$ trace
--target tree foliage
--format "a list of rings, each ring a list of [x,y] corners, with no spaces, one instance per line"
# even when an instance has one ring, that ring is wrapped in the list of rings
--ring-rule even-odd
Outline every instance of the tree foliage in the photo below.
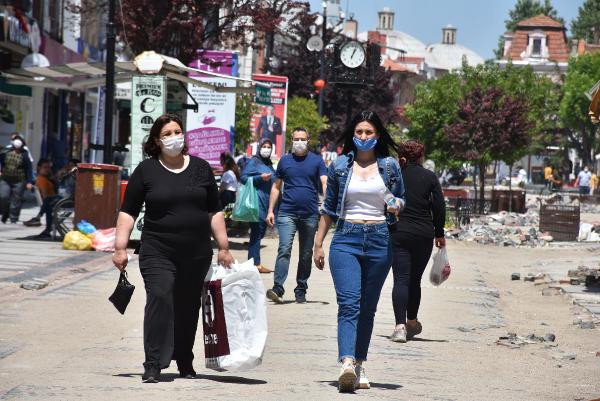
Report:
[[[235,125],[235,129],[234,142],[240,149],[244,149],[246,144],[252,140],[252,132],[250,125],[252,116],[260,112],[259,107],[254,102],[254,96],[251,94],[239,94],[236,96]]]
[[[410,123],[409,137],[421,140],[425,144],[428,154],[428,158],[432,158],[438,165],[450,165],[455,159],[453,152],[448,152],[449,146],[444,128],[457,122],[459,105],[476,86],[485,91],[491,88],[498,88],[506,95],[521,99],[525,103],[526,118],[529,123],[528,134],[531,140],[526,150],[535,151],[545,148],[552,140],[557,127],[557,118],[560,94],[560,88],[547,77],[536,75],[530,67],[518,67],[510,65],[503,69],[493,62],[475,67],[464,65],[461,71],[444,75],[438,79],[424,82],[417,86],[415,102],[406,108],[405,115]],[[514,158],[518,159],[522,150],[515,149]]]
[[[319,134],[328,127],[327,118],[319,115],[316,102],[313,100],[297,96],[293,96],[288,103],[288,110],[286,126],[286,143],[291,145],[291,136],[295,127],[302,127],[306,129],[310,135],[309,147],[313,147],[319,144]]]
[[[598,141],[596,137],[597,129],[591,122],[588,113],[590,101],[585,94],[600,78],[600,53],[588,54],[570,60],[564,86],[564,94],[560,106],[560,119],[565,128],[565,132],[567,145],[575,149],[585,165],[590,165],[595,155],[598,151]]]
[[[146,50],[151,50],[177,58],[185,64],[194,59],[196,49],[231,48],[238,46],[257,46],[262,34],[273,32],[283,25],[284,16],[296,9],[307,6],[306,2],[277,0],[178,0],[164,1],[142,0],[128,0],[122,2],[116,13],[116,25],[119,36],[126,44],[134,55]],[[107,0],[86,0],[76,1],[70,0],[67,6],[71,11],[79,13],[86,18],[92,18],[107,12]],[[285,22],[293,26],[296,22],[293,18]]]
[[[514,32],[519,22],[532,17],[542,14],[550,17],[564,24],[565,22],[559,15],[552,5],[551,0],[545,0],[542,2],[538,0],[518,0],[513,9],[509,11],[509,19],[505,20],[505,27],[507,32]],[[504,54],[504,46],[505,42],[503,36],[500,36],[498,43],[498,47],[495,52],[496,58],[501,59]]]
[[[600,44],[600,0],[586,0],[579,8],[577,17],[571,23],[571,32],[574,39],[584,39],[591,43]]]
[[[451,124],[444,127],[444,133],[451,152],[459,160],[470,162],[479,167],[480,181],[480,192],[482,199],[484,192],[484,176],[487,165],[494,160],[503,160],[511,164],[525,152],[530,141],[529,133],[531,126],[528,117],[527,103],[523,98],[508,95],[498,87],[492,87],[484,88],[477,86],[470,90],[459,104],[455,121]]]

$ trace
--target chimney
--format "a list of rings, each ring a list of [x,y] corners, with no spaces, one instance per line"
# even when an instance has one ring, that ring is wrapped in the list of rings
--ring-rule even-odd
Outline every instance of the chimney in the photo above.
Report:
[[[378,12],[379,17],[379,21],[378,30],[391,31],[394,29],[394,18],[395,14],[392,10],[385,6],[382,11]]]
[[[357,38],[358,26],[358,21],[354,20],[353,16],[349,16],[351,17],[349,19],[345,21],[344,26],[342,33],[344,35],[354,40],[358,39]]]
[[[456,33],[457,29],[452,26],[450,24],[443,28],[442,27],[443,34],[442,43],[445,44],[452,45],[456,44]]]

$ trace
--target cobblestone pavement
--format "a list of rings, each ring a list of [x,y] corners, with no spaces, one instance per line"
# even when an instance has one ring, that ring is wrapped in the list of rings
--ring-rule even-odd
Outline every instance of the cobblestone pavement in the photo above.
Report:
[[[250,372],[214,372],[204,368],[202,344],[197,343],[195,367],[200,376],[194,380],[179,379],[174,364],[163,372],[161,384],[142,384],[142,322],[145,297],[136,259],[129,266],[130,278],[137,288],[126,314],[121,317],[107,300],[117,280],[117,272],[108,264],[108,255],[96,254],[100,259],[85,262],[85,273],[73,273],[70,266],[52,267],[51,261],[34,264],[28,269],[55,269],[48,287],[37,291],[20,290],[0,299],[0,400],[194,400],[198,399],[241,400],[322,400],[349,399],[402,400],[589,400],[600,397],[600,366],[598,329],[584,330],[573,325],[573,307],[564,296],[541,296],[541,288],[529,283],[510,281],[510,273],[521,271],[536,261],[561,259],[570,263],[591,263],[598,255],[587,247],[568,249],[506,249],[449,241],[449,250],[453,271],[450,281],[435,289],[424,280],[423,302],[420,317],[425,330],[418,338],[406,344],[396,344],[387,340],[394,324],[391,302],[392,276],[388,278],[381,297],[367,367],[373,388],[342,395],[337,392],[336,302],[330,272],[314,270],[309,283],[308,304],[300,305],[290,302],[280,305],[268,304],[269,336],[263,364]],[[531,343],[515,350],[496,345],[496,339],[512,331],[520,335],[555,333],[557,347]],[[0,266],[10,253],[29,258],[40,252],[56,252],[59,258],[64,257],[57,244],[17,250],[20,241],[5,240],[17,236],[1,234]],[[262,263],[274,266],[276,239],[265,239]],[[236,239],[235,257],[245,259],[243,239]],[[272,275],[262,275],[266,288],[272,284]],[[293,294],[294,280],[287,280],[287,294]],[[294,276],[297,251],[295,247],[290,277]],[[72,253],[62,263],[84,253]],[[13,275],[4,268],[3,277]]]

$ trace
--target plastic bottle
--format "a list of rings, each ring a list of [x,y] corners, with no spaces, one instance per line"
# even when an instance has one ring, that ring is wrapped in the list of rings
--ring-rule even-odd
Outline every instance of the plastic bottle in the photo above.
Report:
[[[384,189],[380,190],[383,197],[384,202],[390,207],[396,208],[398,207],[396,203],[396,198],[387,187],[388,186],[384,186]]]

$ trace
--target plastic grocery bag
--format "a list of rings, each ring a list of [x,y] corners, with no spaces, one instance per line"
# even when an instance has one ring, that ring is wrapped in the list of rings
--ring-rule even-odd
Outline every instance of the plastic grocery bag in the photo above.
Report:
[[[446,248],[444,247],[438,250],[433,259],[433,264],[430,273],[430,281],[433,285],[438,286],[448,279],[451,273],[451,269],[447,254]]]
[[[214,264],[210,268],[205,280],[202,297],[203,305],[203,323],[206,367],[217,371],[234,370],[245,370],[253,368],[261,364],[267,337],[267,323],[265,290],[259,274],[252,259],[242,264],[235,263],[230,269]]]
[[[232,218],[237,221],[252,222],[259,222],[259,207],[258,194],[253,182],[253,178],[249,178],[246,184],[240,187],[234,207]]]
[[[88,250],[92,250],[92,241],[90,238],[79,231],[69,231],[65,236],[63,240],[63,248],[69,250],[81,250],[79,251]]]
[[[107,229],[102,229],[95,231],[94,236],[92,240],[92,247],[97,251],[114,252],[114,246],[116,234],[116,228],[109,228]]]
[[[84,234],[88,235],[93,233],[96,232],[96,227],[90,223],[85,220],[81,220],[77,225],[77,229]]]

